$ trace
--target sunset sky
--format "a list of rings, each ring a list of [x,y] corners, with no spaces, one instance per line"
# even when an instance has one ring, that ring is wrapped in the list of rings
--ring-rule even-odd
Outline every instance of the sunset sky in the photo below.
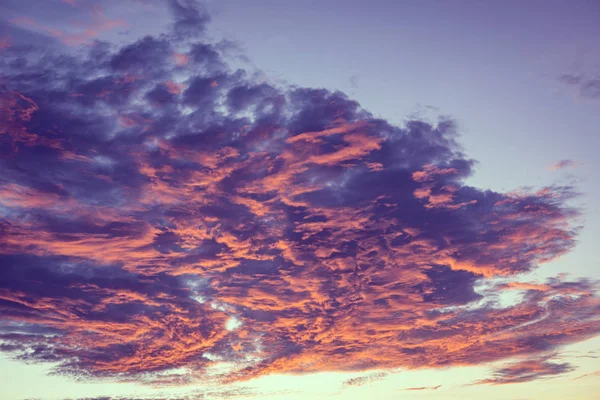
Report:
[[[1,0],[0,5],[0,400],[388,399],[597,400],[600,389],[600,266],[598,260],[600,229],[600,131],[600,3],[596,0],[397,0]]]

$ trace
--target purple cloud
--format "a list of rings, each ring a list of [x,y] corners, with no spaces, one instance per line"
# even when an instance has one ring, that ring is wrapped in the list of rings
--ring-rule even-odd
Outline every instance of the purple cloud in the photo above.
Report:
[[[568,159],[563,159],[565,160],[561,160],[554,164],[549,167],[551,170],[555,171],[564,169],[580,167],[581,163]]]
[[[600,77],[590,78],[583,75],[568,74],[564,74],[559,77],[559,81],[569,86],[573,86],[578,89],[579,93],[582,97],[592,99],[596,99],[600,98]]]
[[[362,386],[372,382],[378,381],[383,379],[388,376],[388,373],[382,372],[378,372],[376,373],[372,373],[367,375],[354,378],[344,381],[343,384],[345,386]]]
[[[494,370],[494,377],[476,382],[476,384],[490,384],[494,385],[519,383],[548,378],[573,371],[574,367],[568,363],[560,363],[549,361],[552,356],[543,356],[539,358],[520,361]]]
[[[374,117],[343,93],[302,87],[281,88],[256,80],[247,71],[229,69],[218,46],[202,38],[208,16],[191,2],[171,1],[175,22],[167,34],[117,46],[96,42],[83,49],[88,53],[76,57],[55,49],[13,46],[5,48],[0,63],[0,268],[1,349],[21,361],[58,363],[57,372],[78,376],[135,379],[155,385],[202,380],[204,370],[223,361],[235,366],[218,378],[225,382],[245,380],[265,374],[465,366],[537,354],[599,335],[597,282],[552,278],[535,289],[514,285],[509,289],[525,291],[522,301],[507,308],[496,305],[475,289],[477,283],[518,276],[571,251],[576,242],[578,210],[568,206],[575,192],[569,187],[553,186],[534,191],[499,193],[466,185],[475,163],[456,144],[456,125],[448,119],[433,125],[415,118],[402,127]],[[567,367],[545,361],[531,374],[500,370],[498,379],[535,379]],[[190,375],[164,379],[161,372],[188,366]]]

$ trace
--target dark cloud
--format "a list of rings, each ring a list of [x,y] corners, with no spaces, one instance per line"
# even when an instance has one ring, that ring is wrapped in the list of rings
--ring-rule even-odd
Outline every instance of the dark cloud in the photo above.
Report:
[[[561,74],[558,79],[562,82],[569,85],[578,85],[582,82],[583,78],[581,75],[569,74]]]
[[[252,112],[256,115],[260,115],[269,111],[276,112],[278,107],[283,101],[281,94],[272,86],[264,84],[252,86],[245,85],[233,87],[227,94],[227,103],[231,110],[236,111],[248,111]]]
[[[195,43],[190,46],[190,50],[187,54],[191,63],[204,68],[208,71],[218,71],[223,69],[225,65],[219,52],[215,45],[207,43]]]
[[[545,379],[570,372],[575,369],[570,363],[559,363],[551,361],[551,356],[544,356],[536,359],[528,359],[504,366],[495,370],[492,378],[487,379],[476,382],[476,384],[490,384],[494,385],[519,383],[528,382],[540,379]]]
[[[113,56],[110,62],[111,67],[117,71],[125,71],[135,73],[152,72],[166,67],[170,60],[168,56],[173,52],[171,45],[166,39],[158,39],[150,36],[146,36],[133,44],[123,47],[117,54]]]
[[[223,361],[234,365],[215,379],[227,382],[249,379],[263,374],[448,367],[454,365],[471,365],[546,352],[599,334],[597,282],[552,278],[543,283],[519,283],[518,276],[573,249],[578,229],[574,223],[579,212],[568,205],[575,194],[572,188],[558,186],[501,193],[466,185],[475,164],[457,144],[457,127],[451,119],[432,124],[415,118],[401,127],[374,117],[343,93],[303,87],[280,88],[255,79],[248,72],[228,69],[218,45],[198,40],[209,18],[191,2],[171,1],[176,23],[170,33],[118,46],[94,41],[78,58],[56,50],[16,46],[5,47],[0,63],[0,309],[0,349],[24,361],[57,363],[56,372],[90,379],[102,377],[161,385],[188,383],[206,379],[206,369]],[[496,304],[493,291],[475,290],[480,282],[497,290],[520,290],[523,299],[508,308]],[[569,367],[541,360],[537,378]],[[498,371],[498,380],[529,379],[527,373],[513,373],[507,369]],[[183,366],[190,372],[181,375],[168,372]],[[367,383],[369,375],[348,385]]]
[[[589,78],[584,75],[570,74],[563,74],[558,77],[559,81],[567,85],[576,87],[579,91],[579,95],[584,98],[595,99],[600,99],[600,77]]]
[[[210,17],[202,5],[197,0],[169,0],[168,2],[174,17],[173,31],[179,38],[196,38],[204,33],[207,25],[210,21]]]
[[[388,376],[388,373],[382,372],[377,372],[379,373],[374,373],[350,379],[343,382],[343,386],[362,386],[372,382],[381,380]]]

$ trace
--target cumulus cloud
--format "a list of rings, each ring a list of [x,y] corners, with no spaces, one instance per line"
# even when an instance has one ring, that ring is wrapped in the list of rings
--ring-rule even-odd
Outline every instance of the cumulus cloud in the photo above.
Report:
[[[446,367],[477,364],[546,352],[599,334],[597,282],[552,278],[537,288],[512,286],[524,293],[520,302],[505,308],[495,304],[475,289],[478,283],[518,277],[574,248],[578,211],[567,204],[574,195],[571,187],[553,186],[534,191],[496,192],[466,185],[475,163],[456,144],[456,125],[448,119],[435,124],[415,119],[399,127],[371,115],[343,93],[302,87],[281,88],[256,80],[246,71],[229,69],[217,45],[202,38],[208,16],[191,1],[170,1],[175,21],[169,33],[118,46],[94,41],[82,56],[39,47],[6,46],[0,61],[0,270],[1,350],[25,362],[55,362],[57,372],[89,379],[104,377],[166,385],[213,379],[229,382],[246,380],[266,374]],[[543,363],[532,379],[562,368]],[[524,379],[508,370],[498,372],[498,380]],[[185,368],[184,374],[168,373],[175,368]]]

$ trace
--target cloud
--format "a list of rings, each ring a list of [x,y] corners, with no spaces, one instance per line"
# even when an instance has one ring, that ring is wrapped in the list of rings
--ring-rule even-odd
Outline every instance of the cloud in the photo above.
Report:
[[[100,6],[95,5],[91,7],[87,7],[85,12],[79,15],[79,22],[73,22],[68,27],[60,29],[37,21],[27,17],[16,17],[11,20],[12,24],[18,27],[30,29],[57,39],[70,46],[76,46],[89,43],[104,32],[117,28],[127,26],[127,22],[122,19],[112,19],[105,16],[104,11]],[[72,0],[64,2],[74,7],[78,5]]]
[[[206,26],[210,21],[210,17],[202,5],[197,0],[169,0],[168,2],[174,18],[173,31],[178,38],[193,38],[203,34],[205,32]]]
[[[584,378],[592,377],[596,377],[600,376],[600,371],[595,371],[593,372],[581,375],[577,377],[573,378],[573,380],[576,380]]]
[[[263,398],[274,395],[289,394],[293,392],[287,391],[280,391],[264,392],[249,386],[240,386],[239,387],[212,389],[202,389],[190,391],[184,395],[178,394],[159,394],[151,396],[138,397],[122,396],[105,396],[89,398],[80,398],[76,400],[146,400],[150,399],[155,400],[192,400],[215,399],[232,399],[241,398],[245,399],[252,398]],[[63,400],[74,400],[71,398],[66,398]]]
[[[350,379],[343,382],[343,386],[362,386],[372,382],[381,380],[388,376],[388,373],[382,372],[374,373]]]
[[[590,78],[584,75],[570,74],[563,74],[558,77],[560,82],[566,85],[575,87],[579,90],[579,95],[584,98],[595,99],[600,99],[600,77]]]
[[[436,385],[438,386],[420,387],[415,387],[403,389],[403,390],[414,391],[432,390],[436,390],[440,388],[443,385]]]
[[[554,171],[571,168],[576,168],[582,165],[582,164],[573,160],[568,159],[564,159],[550,166],[549,167],[550,170]]]
[[[536,358],[528,359],[504,366],[495,370],[492,378],[481,380],[474,384],[487,384],[496,385],[529,382],[534,380],[550,378],[556,375],[564,374],[572,371],[575,369],[570,363],[557,363],[550,360],[554,355],[547,355]]]
[[[536,287],[513,285],[505,288],[523,292],[522,300],[507,308],[490,301],[489,293],[476,291],[477,284],[515,278],[570,251],[576,243],[578,210],[569,206],[574,188],[564,186],[500,193],[466,185],[474,164],[456,143],[456,126],[450,119],[434,124],[414,118],[401,127],[374,117],[343,93],[302,87],[280,88],[258,80],[246,71],[229,69],[218,45],[201,38],[208,17],[191,2],[170,2],[176,20],[170,32],[118,46],[93,41],[77,57],[53,48],[11,46],[2,50],[0,99],[0,288],[0,349],[25,362],[53,362],[58,373],[79,377],[137,381],[161,386],[203,381],[235,382],[268,374],[442,367],[472,365],[548,352],[599,334],[597,281],[552,278]],[[540,361],[544,374],[561,368]],[[500,371],[497,379],[513,380],[508,372]],[[183,375],[168,372],[183,367]]]
[[[11,46],[11,37],[9,34],[8,36],[0,37],[0,51],[7,48]]]

